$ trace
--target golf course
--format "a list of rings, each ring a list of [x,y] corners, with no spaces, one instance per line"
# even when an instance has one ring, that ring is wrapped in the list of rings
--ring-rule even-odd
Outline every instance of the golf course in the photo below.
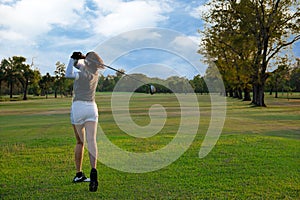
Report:
[[[30,97],[28,101],[0,101],[0,199],[174,199],[300,199],[300,94],[294,93],[288,100],[286,95],[279,94],[279,98],[275,98],[266,94],[265,100],[267,107],[253,107],[250,103],[231,98],[226,98],[227,103],[226,120],[220,137],[213,149],[206,157],[199,159],[199,151],[211,119],[210,95],[198,95],[200,114],[199,128],[196,136],[189,148],[179,159],[162,169],[145,173],[129,173],[110,168],[99,161],[97,167],[99,175],[99,187],[96,193],[88,192],[88,183],[72,183],[75,174],[74,155],[75,139],[70,120],[71,97],[57,98]],[[180,106],[174,94],[158,94],[152,95],[135,93],[131,98],[129,105],[131,117],[136,124],[144,126],[150,122],[148,110],[154,104],[159,104],[165,108],[167,116],[163,129],[157,135],[147,138],[136,138],[128,135],[121,130],[116,123],[111,108],[111,93],[97,93],[96,98],[99,111],[99,124],[112,143],[127,151],[139,153],[144,152],[151,152],[162,148],[170,142],[176,134],[180,123]],[[87,148],[85,150],[83,164],[83,171],[88,177],[90,168]]]

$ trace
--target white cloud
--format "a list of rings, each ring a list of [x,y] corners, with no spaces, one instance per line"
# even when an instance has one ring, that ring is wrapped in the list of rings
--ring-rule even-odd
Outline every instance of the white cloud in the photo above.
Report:
[[[184,48],[185,49],[195,48],[196,44],[196,43],[193,42],[189,37],[185,36],[180,36],[176,37],[173,41],[172,44],[173,45],[178,48],[180,49]]]
[[[131,31],[123,33],[122,34],[122,38],[128,40],[130,42],[137,42],[141,41],[144,42],[148,40],[154,41],[159,39],[163,36],[158,32],[151,29],[146,28],[144,29],[140,29],[137,31]]]
[[[97,6],[99,8],[105,13],[113,13],[111,12],[116,9],[121,5],[119,4],[124,3],[120,0],[108,0],[110,1],[102,0],[93,0],[93,1]]]
[[[65,53],[61,48],[54,48],[50,45],[56,46],[59,42],[65,43],[70,38],[58,35],[56,38],[47,34],[51,31],[55,31],[55,27],[72,27],[72,25],[77,23],[83,11],[83,7],[85,0],[77,0],[75,4],[68,0],[2,0],[0,4],[0,45],[3,47],[0,51],[0,58],[5,58],[17,55],[24,56],[29,63],[34,56],[35,60],[42,73],[48,72],[52,73],[54,70],[48,67],[56,64],[54,63],[63,57],[58,55],[66,54],[68,57],[68,49]]]
[[[1,39],[5,38],[8,39],[33,39],[38,36],[50,31],[54,24],[62,26],[66,26],[75,23],[79,16],[73,11],[82,9],[83,4],[85,0],[80,0],[76,1],[76,4],[72,3],[68,0],[43,0],[45,1],[37,0],[23,0],[15,2],[13,5],[0,4],[0,26],[2,29]],[[9,36],[13,33],[14,37]]]
[[[171,0],[133,0],[129,1],[121,0],[78,0],[74,1],[68,0],[0,0],[0,44],[3,48],[0,49],[0,57],[10,57],[16,55],[21,55],[27,58],[29,62],[35,56],[35,62],[43,74],[47,72],[53,73],[56,61],[67,62],[70,53],[74,50],[79,50],[85,52],[94,49],[94,47],[106,39],[130,31],[100,50],[105,59],[106,52],[113,52],[113,56],[123,52],[137,48],[142,44],[142,47],[151,47],[159,43],[161,48],[180,49],[179,53],[188,48],[191,44],[185,42],[184,38],[178,38],[173,41],[174,35],[162,35],[165,31],[152,31],[147,28],[162,26],[167,28],[169,24],[169,17],[173,17],[172,23],[177,20],[175,13],[182,8],[186,8],[185,13],[194,8],[187,2],[183,2]],[[139,30],[137,35],[133,30]],[[174,46],[170,47],[172,40]],[[106,58],[106,62],[112,60]],[[125,48],[121,45],[126,44]],[[142,31],[140,28],[146,28]]]
[[[129,71],[129,69],[137,66],[146,65],[152,66],[155,64],[160,64],[175,69],[182,76],[192,77],[196,74],[203,73],[203,64],[199,65],[201,57],[197,52],[198,48],[198,43],[193,40],[196,38],[191,39],[191,37],[182,34],[182,33],[168,29],[154,28],[146,28],[144,29],[139,29],[123,33],[120,35],[112,38],[101,44],[95,49],[108,65],[117,66],[129,66],[124,70]],[[149,76],[165,77],[166,74],[173,74],[170,72],[164,74],[161,68],[149,68],[150,72],[145,73]]]
[[[202,39],[199,33],[199,36],[189,36],[189,37],[194,43],[199,45]]]
[[[182,55],[188,56],[188,60],[192,60],[194,61],[199,59],[198,56],[197,52],[199,48],[199,43],[197,43],[192,39],[195,39],[195,37],[190,37],[183,35],[184,36],[179,36],[174,38],[174,39],[170,44],[173,49],[177,52]]]
[[[0,30],[0,38],[3,40],[7,40],[14,41],[19,40],[23,40],[26,38],[21,34],[11,30],[6,31]]]
[[[10,4],[15,2],[17,0],[0,0],[0,3],[3,4]]]
[[[102,15],[99,15],[98,18],[93,21],[94,27],[95,32],[102,34],[108,37],[114,35],[127,31],[139,28],[148,27],[155,27],[160,22],[164,21],[168,19],[164,14],[171,10],[170,6],[164,1],[139,1],[139,0],[127,2],[122,2],[118,0],[108,1],[102,2],[104,1],[97,0],[96,2],[99,8],[103,11]]]
[[[91,10],[85,0],[77,0],[75,4],[69,0],[1,0],[0,7],[0,40],[22,41],[34,41],[38,37],[42,37],[57,27],[61,27],[70,31],[78,32],[80,29],[91,34],[100,34],[104,36],[109,37],[125,31],[131,30],[143,27],[155,27],[160,22],[168,19],[164,14],[171,10],[167,0],[160,1],[156,0],[144,1],[136,0],[128,2],[124,2],[120,0],[112,0],[108,1],[98,0],[92,0],[97,8]]]
[[[212,1],[210,0],[205,4],[201,5],[191,10],[190,15],[190,16],[201,20],[203,15],[207,14],[211,8],[211,6],[207,3],[209,3]]]

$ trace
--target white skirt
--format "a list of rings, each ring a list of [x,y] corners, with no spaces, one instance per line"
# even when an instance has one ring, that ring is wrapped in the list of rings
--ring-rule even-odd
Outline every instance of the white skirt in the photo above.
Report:
[[[71,112],[71,123],[75,125],[81,125],[85,123],[86,122],[90,121],[94,122],[98,122],[98,108],[95,102],[81,101],[74,101],[73,103],[72,101]]]

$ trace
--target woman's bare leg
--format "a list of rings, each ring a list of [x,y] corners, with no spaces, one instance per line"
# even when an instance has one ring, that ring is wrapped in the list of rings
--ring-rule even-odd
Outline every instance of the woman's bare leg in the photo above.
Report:
[[[91,168],[95,168],[96,170],[97,160],[98,153],[96,137],[97,129],[97,122],[87,122],[85,123],[86,137],[88,146],[90,162]]]
[[[76,139],[75,154],[75,163],[77,173],[82,171],[82,165],[84,150],[85,133],[84,126],[82,125],[73,125],[73,127]]]

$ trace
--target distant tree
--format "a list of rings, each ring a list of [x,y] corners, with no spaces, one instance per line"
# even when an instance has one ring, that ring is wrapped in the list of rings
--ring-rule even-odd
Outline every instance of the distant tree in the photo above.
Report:
[[[114,82],[117,83],[124,75],[123,74],[125,71],[126,70],[120,69],[118,73],[117,71],[114,77]],[[119,73],[122,72],[123,72],[123,73]]]
[[[28,93],[30,94],[34,94],[32,95],[39,96],[41,93],[41,89],[39,85],[39,83],[42,78],[42,76],[39,70],[35,69],[33,71],[33,79],[31,81],[30,88],[29,86]]]
[[[278,98],[278,93],[279,89],[283,90],[284,88],[288,87],[287,85],[289,81],[289,70],[290,72],[289,66],[285,65],[279,65],[278,68],[271,73],[272,74],[270,78],[271,82],[271,88],[275,90],[275,98]]]
[[[4,59],[2,63],[2,65],[5,67],[3,68],[5,71],[5,78],[8,83],[9,89],[9,94],[11,99],[13,96],[13,92],[14,84],[18,84],[18,81],[22,75],[22,71],[21,71],[25,64],[24,63],[26,60],[27,59],[21,56],[13,56],[12,58]]]
[[[73,94],[73,87],[74,81],[72,79],[68,79],[66,78],[64,83],[66,91],[66,94],[69,94],[71,97]]]
[[[188,93],[193,91],[190,91],[191,86],[190,88],[189,80],[187,78],[183,77],[176,76],[172,76],[166,79],[166,83],[168,84],[169,88],[173,90],[174,93]]]
[[[0,97],[2,94],[2,84],[6,79],[6,66],[8,65],[8,61],[5,59],[4,58],[1,62],[0,67]]]
[[[41,89],[41,94],[42,96],[46,96],[47,99],[48,97],[49,91],[52,86],[53,86],[54,82],[53,83],[54,79],[55,78],[51,77],[52,76],[48,73],[45,74],[47,75],[42,76],[41,80],[39,81],[39,85]]]
[[[27,95],[29,86],[37,81],[34,80],[38,78],[39,72],[37,75],[37,70],[32,70],[30,65],[25,63],[26,62],[26,58],[21,56],[13,56],[12,58],[4,59],[1,61],[0,72],[0,89],[2,88],[1,83],[3,81],[8,83],[10,98],[12,98],[13,93],[14,93],[18,94],[22,92],[23,94],[23,100],[27,100]],[[13,87],[15,86],[19,86],[21,85],[23,87]],[[22,90],[21,90],[17,88],[22,88]]]
[[[56,64],[56,70],[54,72],[55,75],[54,80],[54,86],[55,98],[57,98],[57,93],[59,92],[61,96],[62,97],[65,92],[66,87],[65,82],[66,78],[65,77],[65,64],[61,63],[58,61]]]
[[[300,57],[299,59],[298,57],[297,62],[293,68],[291,70],[290,80],[291,88],[294,90],[292,91],[300,92]]]
[[[27,93],[29,84],[31,84],[34,80],[35,76],[34,72],[30,67],[30,65],[21,63],[18,67],[18,69],[19,73],[17,77],[22,86],[23,90],[23,100],[27,100]],[[24,63],[26,60],[25,58]]]
[[[97,87],[97,91],[99,92],[103,91],[103,83],[105,79],[104,75],[102,73],[101,75],[100,73]]]
[[[212,63],[210,63],[206,70],[205,75],[204,77],[203,77],[207,86],[208,89],[209,87],[209,92],[214,93],[220,93],[220,95],[225,95],[223,89],[222,85],[223,83],[219,81],[222,80],[222,76],[219,72],[218,68],[212,65],[215,65]]]
[[[103,91],[113,91],[113,89],[115,85],[114,76],[110,75],[109,75],[104,79],[103,84]]]
[[[204,93],[208,93],[208,91],[204,78],[199,75],[197,75],[191,80],[190,81],[190,82],[193,88],[195,93],[200,93],[202,95]]]

